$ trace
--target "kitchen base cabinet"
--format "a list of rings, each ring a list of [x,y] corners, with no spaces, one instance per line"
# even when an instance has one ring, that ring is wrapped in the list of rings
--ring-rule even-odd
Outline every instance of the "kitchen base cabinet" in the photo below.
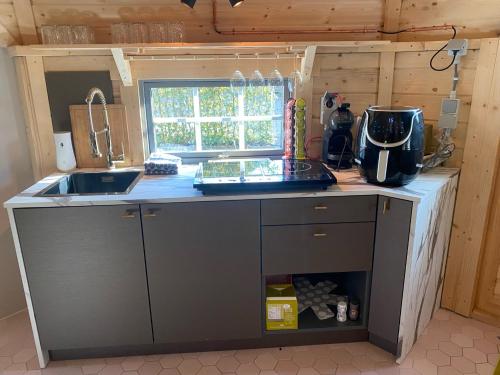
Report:
[[[363,192],[351,180],[338,191],[260,194],[226,197],[190,195],[184,197],[176,185],[157,186],[148,177],[143,185],[144,193],[123,197],[44,199],[19,194],[7,207],[40,364],[44,368],[50,359],[191,352],[347,342],[367,340],[395,354],[398,362],[402,361],[438,306],[451,222],[457,174],[425,175],[415,187],[390,190],[373,186]],[[359,300],[359,319],[352,321],[321,320],[311,311],[304,311],[299,318],[298,330],[266,331],[266,285],[290,281],[291,276],[306,276],[314,286],[325,278],[338,284],[335,289],[322,294],[321,299],[329,299],[329,309],[336,314],[336,302],[325,293]],[[186,183],[184,175],[177,180]]]
[[[399,355],[398,341],[405,272],[412,208],[412,203],[398,199],[386,197],[379,197],[374,253],[369,323],[370,341],[375,344],[394,354]]]
[[[46,350],[133,345],[152,343],[152,337],[140,217],[138,205],[119,206],[42,208],[14,209],[14,215],[38,330],[42,347]]]
[[[256,200],[242,201],[228,201],[142,205],[143,231],[149,284],[152,318],[155,343],[194,342],[255,338],[261,336],[260,245],[260,202]]]

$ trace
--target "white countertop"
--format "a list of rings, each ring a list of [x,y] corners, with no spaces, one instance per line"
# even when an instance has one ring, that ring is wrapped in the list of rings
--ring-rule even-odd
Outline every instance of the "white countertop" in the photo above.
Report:
[[[411,183],[402,187],[390,188],[369,184],[363,181],[356,170],[333,172],[339,182],[325,190],[310,190],[282,192],[253,192],[225,195],[204,195],[192,187],[196,166],[182,166],[179,170],[179,174],[171,176],[143,176],[131,191],[127,194],[101,195],[88,195],[57,197],[39,197],[33,196],[60,178],[65,173],[56,173],[43,179],[24,191],[13,197],[4,203],[4,207],[11,208],[74,206],[104,205],[150,203],[158,203],[225,200],[284,198],[336,196],[363,195],[382,195],[411,201],[418,202],[426,196],[437,192],[450,178],[458,173],[458,169],[437,168],[425,174],[421,174]],[[88,169],[81,169],[80,171],[88,171]]]

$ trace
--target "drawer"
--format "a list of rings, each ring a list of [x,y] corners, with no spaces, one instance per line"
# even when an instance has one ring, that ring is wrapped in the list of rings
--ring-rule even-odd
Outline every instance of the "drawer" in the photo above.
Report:
[[[375,223],[368,222],[362,223],[326,224],[302,225],[274,226],[262,227],[262,251],[263,275],[269,275],[335,272],[360,271],[371,270]]]
[[[261,200],[261,213],[262,225],[276,225],[301,224],[353,222],[362,222],[375,221],[376,217],[377,200],[377,196],[351,196],[347,197],[300,198],[277,199]]]

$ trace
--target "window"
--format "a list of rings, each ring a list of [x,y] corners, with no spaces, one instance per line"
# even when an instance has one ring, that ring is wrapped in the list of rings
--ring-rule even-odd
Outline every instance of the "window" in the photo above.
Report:
[[[231,88],[229,81],[146,81],[142,84],[150,151],[161,150],[187,158],[192,157],[207,157],[225,154],[242,156],[279,154],[283,152],[283,136],[284,102],[288,95],[285,86],[268,86],[248,87],[238,90]]]

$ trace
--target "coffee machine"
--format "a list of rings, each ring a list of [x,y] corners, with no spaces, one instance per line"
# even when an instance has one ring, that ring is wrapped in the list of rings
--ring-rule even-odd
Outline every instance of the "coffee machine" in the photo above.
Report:
[[[351,131],[355,121],[353,113],[349,109],[350,103],[342,103],[342,99],[338,93],[332,93],[326,92],[322,98],[321,105],[321,112],[320,123],[324,126],[323,141],[322,159],[325,163],[329,164],[338,169],[348,169],[352,167],[353,154],[352,150],[353,138]]]

